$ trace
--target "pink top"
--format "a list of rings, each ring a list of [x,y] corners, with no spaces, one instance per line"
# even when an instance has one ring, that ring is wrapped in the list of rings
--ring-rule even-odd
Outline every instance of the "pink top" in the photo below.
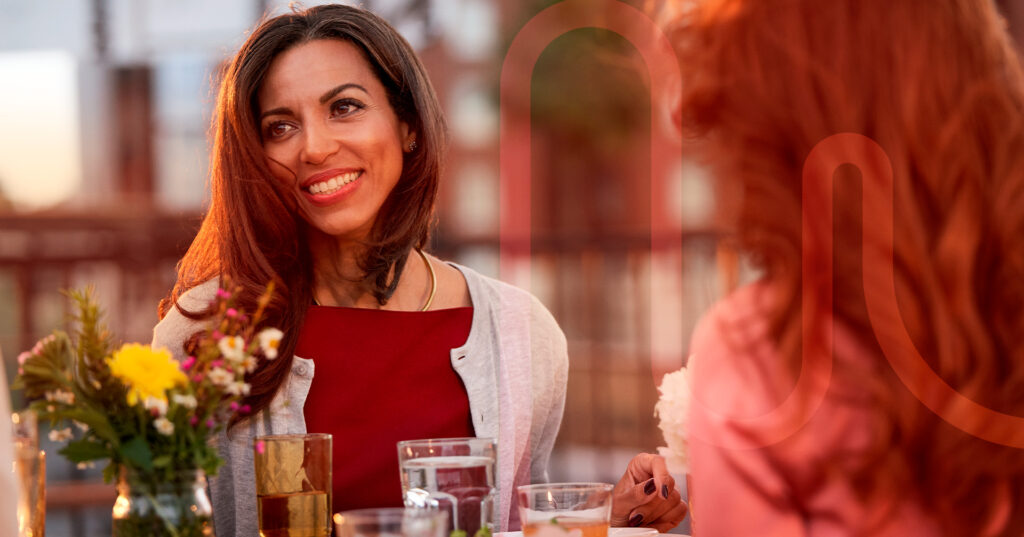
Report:
[[[932,519],[922,511],[908,490],[907,496],[862,501],[846,479],[825,473],[826,467],[848,460],[843,452],[854,452],[870,440],[870,413],[856,405],[857,386],[834,371],[820,406],[805,425],[781,436],[779,441],[765,447],[743,422],[763,423],[792,390],[793,381],[784,376],[781,359],[768,337],[768,319],[763,315],[768,287],[755,285],[740,290],[719,304],[699,323],[691,345],[690,373],[694,394],[690,417],[691,504],[695,536],[820,537],[859,535],[924,537],[943,534]],[[836,328],[834,344],[840,355],[869,358],[851,337]]]

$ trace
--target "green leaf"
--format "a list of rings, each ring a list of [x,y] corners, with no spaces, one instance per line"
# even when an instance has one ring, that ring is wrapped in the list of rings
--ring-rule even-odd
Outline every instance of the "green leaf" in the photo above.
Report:
[[[117,475],[120,466],[111,460],[109,464],[104,468],[103,473],[103,478],[106,483],[111,483]]]
[[[122,445],[120,449],[120,453],[124,460],[131,463],[144,471],[151,471],[153,467],[153,457],[149,446],[142,436],[136,436],[130,441]]]
[[[484,526],[479,529],[475,532],[474,537],[492,537],[492,533],[489,527]]]
[[[110,450],[106,446],[91,440],[81,439],[70,442],[58,452],[70,461],[74,463],[84,462],[99,459],[109,458],[111,454]]]
[[[152,463],[155,468],[161,468],[170,466],[172,459],[171,455],[166,454],[157,457],[153,459]]]
[[[449,537],[467,537],[467,532],[464,530],[453,530],[452,532],[451,530]]]
[[[61,411],[61,415],[66,418],[76,420],[90,427],[90,430],[97,436],[109,442],[115,447],[119,445],[119,438],[105,414],[93,408],[82,406]]]

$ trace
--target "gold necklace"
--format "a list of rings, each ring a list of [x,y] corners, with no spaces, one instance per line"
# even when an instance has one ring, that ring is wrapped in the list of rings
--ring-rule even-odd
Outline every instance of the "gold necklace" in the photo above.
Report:
[[[422,258],[430,275],[431,283],[430,292],[424,305],[419,311],[427,311],[431,305],[436,293],[437,285],[437,281],[436,274],[426,254],[421,249],[417,248],[415,250]],[[312,298],[313,304],[319,306],[321,305],[316,298],[314,290],[314,295]]]

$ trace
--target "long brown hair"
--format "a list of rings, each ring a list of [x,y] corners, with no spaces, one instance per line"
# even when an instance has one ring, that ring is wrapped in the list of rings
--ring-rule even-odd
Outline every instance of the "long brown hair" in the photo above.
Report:
[[[831,135],[852,131],[875,140],[889,154],[895,175],[895,274],[900,308],[914,342],[935,372],[966,397],[1008,414],[1024,415],[1024,204],[1024,76],[1004,25],[991,0],[708,0],[684,10],[670,27],[680,58],[684,82],[680,120],[721,180],[740,194],[736,215],[736,240],[763,268],[767,279],[782,295],[781,305],[767,312],[788,375],[800,369],[801,233],[801,176],[811,148]],[[1000,528],[1001,535],[1020,535],[1024,524],[1024,452],[979,440],[949,425],[925,407],[898,381],[881,353],[865,308],[861,240],[871,249],[879,222],[860,220],[860,190],[844,180],[858,177],[841,167],[836,188],[834,316],[863,343],[874,358],[868,366],[850,356],[837,356],[836,381],[857,386],[873,419],[873,445],[858,457],[861,464],[838,469],[867,497],[886,498],[912,497],[949,535],[978,534],[1008,504],[1011,512]]]
[[[410,248],[424,246],[428,239],[447,140],[446,128],[441,108],[423,65],[409,44],[384,20],[367,11],[344,5],[323,5],[275,17],[259,24],[222,72],[212,133],[211,174],[212,199],[197,236],[178,266],[178,279],[170,295],[161,302],[159,311],[162,318],[185,292],[210,278],[224,278],[240,288],[240,305],[251,311],[268,282],[276,283],[275,297],[266,310],[265,325],[280,327],[285,333],[278,360],[263,363],[248,379],[253,389],[245,401],[255,413],[267,407],[288,373],[301,324],[312,298],[313,266],[303,219],[292,196],[271,174],[262,150],[257,93],[272,62],[279,54],[301,43],[321,39],[342,39],[360,48],[386,90],[391,105],[399,119],[408,125],[418,144],[417,150],[405,155],[401,176],[380,210],[360,264],[372,292],[382,304],[393,294]],[[209,312],[187,312],[177,308],[191,318],[201,319]]]

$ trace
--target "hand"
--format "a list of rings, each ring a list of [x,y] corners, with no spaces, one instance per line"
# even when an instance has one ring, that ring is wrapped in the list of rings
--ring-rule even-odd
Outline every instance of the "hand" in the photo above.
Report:
[[[611,518],[611,526],[617,527],[630,526],[635,527],[640,526],[651,527],[662,533],[666,532],[679,524],[685,517],[688,510],[687,504],[681,500],[681,495],[675,488],[674,478],[668,472],[664,458],[658,455],[642,453],[633,458],[628,465],[626,471],[612,492],[613,502]]]

